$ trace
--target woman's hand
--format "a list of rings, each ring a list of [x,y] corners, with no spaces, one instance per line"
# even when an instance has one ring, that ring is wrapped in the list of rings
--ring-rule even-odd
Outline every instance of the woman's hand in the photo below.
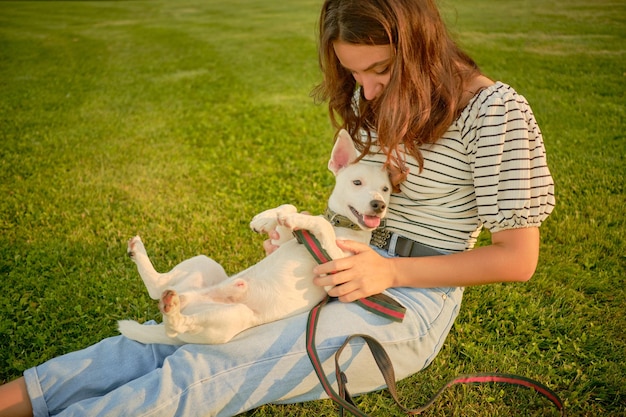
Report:
[[[331,261],[315,267],[314,272],[317,276],[314,280],[315,285],[334,287],[327,293],[333,297],[338,297],[341,302],[350,302],[379,293],[393,286],[394,278],[394,267],[392,259],[382,257],[366,244],[347,240],[338,240],[337,244],[341,249],[354,253],[354,255]]]
[[[274,229],[268,233],[269,238],[263,241],[263,247],[265,251],[267,256],[274,252],[280,246],[272,244],[272,240],[277,241],[280,239],[280,235],[276,229]]]

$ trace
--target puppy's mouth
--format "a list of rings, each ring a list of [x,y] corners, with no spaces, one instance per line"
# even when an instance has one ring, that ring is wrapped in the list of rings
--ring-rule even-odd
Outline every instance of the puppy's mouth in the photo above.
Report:
[[[368,215],[359,213],[354,207],[350,206],[351,211],[358,220],[359,224],[368,229],[374,229],[380,226],[381,220],[380,216],[374,215]]]

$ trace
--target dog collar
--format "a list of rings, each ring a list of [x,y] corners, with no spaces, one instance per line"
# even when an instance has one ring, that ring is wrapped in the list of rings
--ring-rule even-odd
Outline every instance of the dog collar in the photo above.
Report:
[[[334,227],[341,227],[350,229],[355,230],[362,230],[362,228],[357,224],[353,222],[348,218],[333,211],[327,207],[324,216]]]

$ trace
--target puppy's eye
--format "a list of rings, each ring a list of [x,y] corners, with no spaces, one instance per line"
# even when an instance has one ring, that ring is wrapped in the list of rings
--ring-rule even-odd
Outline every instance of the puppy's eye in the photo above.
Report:
[[[383,188],[383,192],[388,192],[389,191],[389,187],[386,186]]]
[[[355,180],[354,179],[353,184],[357,186],[363,185],[362,184],[361,180]]]

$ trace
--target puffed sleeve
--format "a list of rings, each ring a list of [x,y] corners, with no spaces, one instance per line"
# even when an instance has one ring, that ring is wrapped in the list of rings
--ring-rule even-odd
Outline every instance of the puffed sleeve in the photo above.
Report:
[[[554,192],[554,183],[547,164],[542,135],[530,107],[524,97],[520,96],[510,87],[502,84],[500,88],[493,91],[485,97],[478,97],[483,101],[477,108],[472,125],[464,135],[473,175],[479,218],[487,229],[493,232],[515,228],[540,226],[552,211],[555,203]]]

